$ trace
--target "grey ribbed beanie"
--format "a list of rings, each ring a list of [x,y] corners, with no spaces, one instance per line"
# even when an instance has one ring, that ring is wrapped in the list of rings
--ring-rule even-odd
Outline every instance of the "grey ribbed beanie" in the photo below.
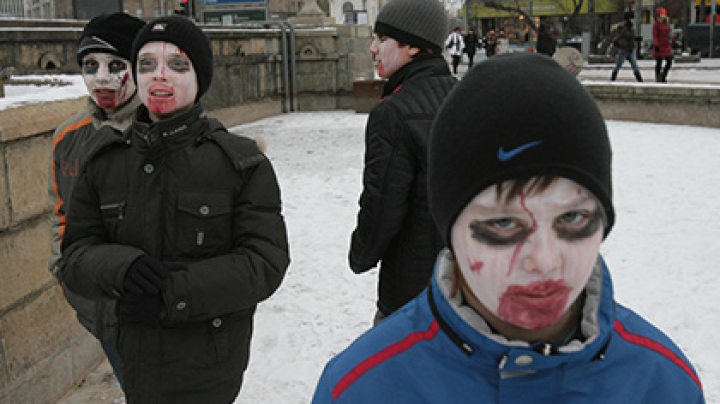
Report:
[[[376,21],[374,32],[381,35],[386,35],[403,43],[422,48],[431,48],[437,51],[441,50],[449,28],[449,22],[443,4],[437,0],[392,0],[381,9]]]

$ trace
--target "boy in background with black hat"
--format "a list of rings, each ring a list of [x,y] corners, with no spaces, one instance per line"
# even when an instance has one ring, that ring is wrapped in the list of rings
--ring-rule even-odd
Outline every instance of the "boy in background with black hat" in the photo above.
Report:
[[[118,351],[123,363],[124,389],[128,404],[185,403],[227,404],[236,401],[248,363],[255,305],[272,295],[281,283],[289,263],[286,227],[281,211],[280,190],[272,165],[253,140],[230,134],[220,122],[207,117],[200,99],[212,84],[213,56],[209,38],[191,20],[177,15],[153,19],[135,36],[131,56],[133,74],[141,103],[124,138],[106,146],[87,164],[76,186],[67,225],[60,276],[70,289],[89,298],[112,298],[117,300],[119,324]]]
[[[669,338],[637,314],[615,301],[609,270],[598,249],[613,227],[615,216],[612,197],[611,149],[605,122],[593,98],[576,79],[549,56],[533,54],[507,54],[488,59],[472,68],[446,99],[434,123],[429,144],[429,169],[428,186],[432,214],[448,247],[438,257],[432,280],[426,291],[381,324],[367,332],[327,365],[318,385],[313,403],[497,403],[704,403],[701,382],[689,361]],[[505,114],[508,104],[523,111],[521,116]]]
[[[376,323],[392,313],[417,295],[426,285],[430,277],[435,256],[444,245],[429,213],[426,191],[426,161],[429,127],[443,99],[457,81],[451,74],[442,53],[444,40],[448,27],[448,20],[442,4],[435,0],[392,0],[380,10],[374,29],[375,37],[369,48],[374,60],[378,75],[387,80],[380,100],[370,113],[366,127],[365,161],[362,193],[359,200],[360,210],[357,217],[357,224],[352,234],[349,255],[349,264],[353,272],[360,274],[380,264]]]
[[[86,108],[60,125],[55,131],[52,144],[52,157],[49,179],[49,193],[54,214],[52,218],[52,245],[49,265],[52,272],[57,275],[57,267],[70,199],[81,168],[94,150],[103,144],[117,138],[119,133],[114,131],[99,131],[104,126],[109,126],[121,131],[130,125],[134,111],[140,103],[131,74],[130,63],[132,43],[136,34],[146,24],[141,20],[124,13],[102,14],[90,20],[84,28],[78,41],[77,60],[89,94],[88,104]],[[120,361],[115,348],[115,337],[117,329],[114,301],[109,299],[90,300],[82,297],[63,287],[67,300],[76,311],[79,322],[99,340],[121,385]]]

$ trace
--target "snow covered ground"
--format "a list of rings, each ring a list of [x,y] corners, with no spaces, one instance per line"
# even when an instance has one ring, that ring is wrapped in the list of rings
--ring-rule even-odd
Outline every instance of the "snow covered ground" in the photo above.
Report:
[[[283,191],[284,211],[288,225],[292,262],[286,278],[277,293],[259,306],[250,362],[242,392],[235,403],[264,404],[308,404],[324,364],[369,327],[374,310],[377,270],[355,276],[346,265],[349,236],[354,226],[361,183],[364,127],[367,115],[346,111],[286,114],[231,128],[232,132],[265,139]],[[640,313],[671,336],[692,360],[704,384],[708,404],[720,404],[720,303],[720,278],[715,253],[720,250],[720,169],[720,129],[613,121],[608,122],[614,153],[614,198],[617,214],[616,226],[601,248],[614,277],[617,300]],[[107,365],[98,372],[105,372],[64,399],[61,404],[123,402],[115,385],[107,379]],[[6,86],[8,98],[0,100],[0,110],[25,102],[77,97],[85,93],[80,76],[68,76],[76,84],[50,96],[41,89],[32,95]],[[678,69],[678,79],[683,71],[691,75],[708,73],[702,68],[692,72]],[[719,82],[717,69],[704,82]]]

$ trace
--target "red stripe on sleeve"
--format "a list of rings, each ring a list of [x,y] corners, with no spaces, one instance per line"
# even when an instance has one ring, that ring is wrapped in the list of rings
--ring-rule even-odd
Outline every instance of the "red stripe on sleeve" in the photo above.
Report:
[[[627,331],[624,326],[620,321],[616,320],[614,324],[614,329],[621,337],[629,342],[646,348],[656,352],[666,357],[688,374],[700,389],[702,392],[702,384],[694,370],[680,357],[671,350],[658,342],[646,337]]]
[[[410,334],[403,339],[387,347],[375,354],[369,357],[360,363],[343,377],[335,386],[331,392],[333,400],[336,400],[352,383],[358,379],[365,373],[381,363],[413,347],[416,343],[434,338],[440,328],[437,321],[433,320],[430,326],[427,330],[414,332]]]

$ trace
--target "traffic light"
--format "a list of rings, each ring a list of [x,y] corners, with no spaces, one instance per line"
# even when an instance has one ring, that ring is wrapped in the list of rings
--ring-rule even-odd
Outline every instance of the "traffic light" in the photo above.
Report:
[[[181,8],[180,10],[176,10],[176,14],[185,15],[185,16],[189,16],[189,0],[178,0],[180,4]]]

